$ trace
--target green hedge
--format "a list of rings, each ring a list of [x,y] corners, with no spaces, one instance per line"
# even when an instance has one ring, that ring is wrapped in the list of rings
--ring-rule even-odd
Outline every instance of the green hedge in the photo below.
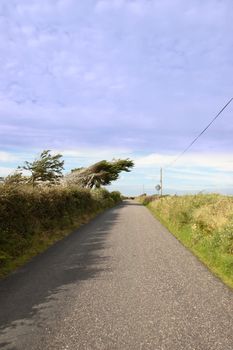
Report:
[[[0,186],[0,274],[9,264],[12,261],[27,253],[31,248],[33,244],[38,245],[35,241],[48,239],[48,242],[42,246],[50,245],[55,239],[50,236],[56,235],[56,231],[72,228],[82,220],[93,216],[104,209],[111,207],[118,203],[121,199],[120,193],[114,192],[111,193],[104,189],[91,190],[80,189],[76,187],[57,187],[33,189],[29,187],[17,187]]]

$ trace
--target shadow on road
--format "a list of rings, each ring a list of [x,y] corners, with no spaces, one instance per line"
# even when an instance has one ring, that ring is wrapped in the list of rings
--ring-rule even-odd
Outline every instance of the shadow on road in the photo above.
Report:
[[[27,324],[45,305],[59,294],[69,284],[77,284],[81,281],[93,278],[97,278],[99,273],[106,269],[106,263],[111,257],[104,256],[103,250],[107,244],[106,240],[111,231],[111,229],[116,223],[118,219],[120,207],[126,204],[121,205],[105,212],[64,239],[58,242],[43,253],[36,257],[29,263],[4,280],[0,281],[0,330],[4,332],[6,329],[18,327],[18,323],[26,322]],[[0,343],[1,348],[7,344],[3,338]]]
[[[11,343],[9,342],[0,342],[0,349],[3,349],[7,347],[7,350],[18,350],[14,347],[10,346]]]

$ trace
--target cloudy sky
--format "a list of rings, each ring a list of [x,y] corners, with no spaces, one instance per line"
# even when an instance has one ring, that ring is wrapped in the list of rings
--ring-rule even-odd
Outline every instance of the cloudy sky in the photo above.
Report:
[[[140,193],[144,189],[150,194],[158,182],[159,168],[168,164],[194,139],[233,95],[233,0],[45,0],[0,0],[0,176],[5,176],[25,160],[29,160],[45,148],[64,153],[67,172],[71,168],[89,164],[100,159],[111,159],[115,157],[130,157],[136,161],[135,171],[124,176],[112,187],[128,194]],[[233,102],[189,152],[172,166],[164,170],[164,183],[166,192],[220,191],[233,194]]]

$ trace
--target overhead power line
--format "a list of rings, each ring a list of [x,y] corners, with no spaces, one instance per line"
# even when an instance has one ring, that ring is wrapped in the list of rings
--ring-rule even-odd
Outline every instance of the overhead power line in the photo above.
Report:
[[[221,114],[227,107],[232,101],[233,100],[233,96],[224,106],[218,113],[211,121],[201,132],[180,154],[170,163],[166,166],[166,168],[171,166],[172,165],[179,159],[183,156],[183,154],[187,152],[192,146],[205,132],[214,122]]]

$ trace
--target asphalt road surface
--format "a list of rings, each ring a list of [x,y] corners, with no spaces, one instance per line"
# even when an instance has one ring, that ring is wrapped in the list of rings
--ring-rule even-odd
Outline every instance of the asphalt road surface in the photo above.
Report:
[[[95,219],[49,249],[0,283],[0,349],[9,350],[44,350],[48,349],[95,350],[129,350],[149,349],[154,350],[233,350],[233,293],[216,278],[159,223],[155,220],[147,209],[136,203],[128,201],[100,215]]]

